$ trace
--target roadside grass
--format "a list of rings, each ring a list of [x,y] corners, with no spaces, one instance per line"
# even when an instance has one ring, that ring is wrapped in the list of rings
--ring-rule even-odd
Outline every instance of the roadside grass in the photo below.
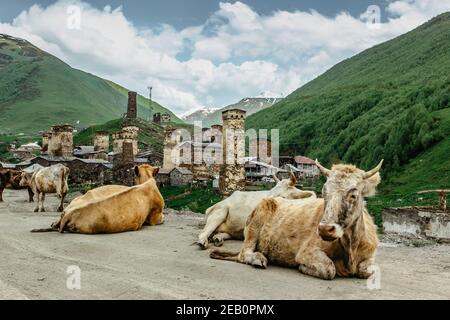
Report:
[[[207,186],[169,186],[160,188],[160,191],[166,203],[166,207],[177,210],[188,210],[199,213],[204,214],[207,209],[223,199],[222,195],[216,189],[212,188],[212,184],[208,184]]]

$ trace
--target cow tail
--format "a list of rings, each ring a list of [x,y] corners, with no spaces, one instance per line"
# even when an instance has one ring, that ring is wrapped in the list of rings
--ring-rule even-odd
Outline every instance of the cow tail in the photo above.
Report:
[[[60,231],[56,228],[52,228],[53,227],[49,228],[39,229],[34,229],[29,232],[36,233],[53,232],[57,232]]]
[[[63,214],[65,215],[61,218],[60,222],[59,229],[58,231],[61,233],[64,233],[65,226],[66,226],[70,219],[70,215],[68,214]]]
[[[213,249],[210,253],[210,258],[215,259],[231,261],[238,262],[239,260],[239,252],[228,251],[217,249]]]

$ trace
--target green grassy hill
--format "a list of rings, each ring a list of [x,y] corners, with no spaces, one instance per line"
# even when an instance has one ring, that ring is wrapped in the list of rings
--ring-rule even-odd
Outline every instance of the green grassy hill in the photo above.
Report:
[[[82,128],[119,118],[126,112],[128,90],[118,85],[85,72],[71,68],[70,66],[53,56],[43,51],[26,41],[10,37],[6,35],[0,35],[0,133],[13,134],[23,133],[28,134],[34,134],[41,130],[45,130],[51,125],[61,123],[69,123],[78,128]],[[138,101],[139,116],[148,118],[148,112],[149,104],[146,98],[139,96]],[[173,122],[183,122],[172,113],[153,101],[153,109],[157,112],[166,112],[172,115]]]
[[[247,128],[280,128],[281,154],[300,154],[319,159],[327,165],[339,161],[357,164],[363,168],[372,168],[381,158],[386,160],[383,170],[384,182],[382,188],[386,192],[413,192],[427,188],[450,187],[450,13],[445,13],[410,32],[385,43],[376,46],[338,64],[325,73],[296,91],[279,103],[249,117],[247,123]]]

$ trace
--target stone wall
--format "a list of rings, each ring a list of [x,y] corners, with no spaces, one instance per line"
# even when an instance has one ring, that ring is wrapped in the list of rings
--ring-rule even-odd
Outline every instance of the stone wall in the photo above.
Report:
[[[388,208],[384,209],[382,215],[384,232],[397,234],[410,237],[436,239],[446,241],[450,241],[450,210],[444,211],[432,208],[422,207],[406,207],[402,208]]]

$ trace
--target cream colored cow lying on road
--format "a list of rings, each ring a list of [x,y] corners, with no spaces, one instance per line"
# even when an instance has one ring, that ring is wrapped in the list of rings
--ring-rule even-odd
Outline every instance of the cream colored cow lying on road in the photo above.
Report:
[[[334,165],[330,171],[316,162],[322,173],[328,177],[323,189],[324,199],[287,200],[280,198],[265,198],[252,213],[247,222],[245,230],[245,240],[240,252],[229,252],[216,249],[211,252],[211,258],[235,261],[266,269],[268,261],[275,264],[299,268],[300,272],[324,279],[332,279],[337,275],[344,277],[353,276],[367,279],[374,271],[374,259],[378,241],[375,225],[366,208],[364,197],[373,195],[380,180],[379,172],[382,162],[376,168],[366,172],[351,165]]]
[[[54,231],[90,234],[105,233],[113,233],[139,230],[144,224],[153,225],[162,224],[164,221],[163,208],[164,210],[164,200],[158,189],[154,178],[160,169],[147,165],[142,165],[135,168],[136,180],[136,186],[130,187],[113,185],[101,187],[90,191],[84,195],[73,200],[61,217],[57,222],[53,223],[51,228],[32,230],[34,232],[43,232]]]
[[[262,199],[269,197],[281,197],[289,199],[300,199],[312,197],[316,197],[315,193],[310,191],[303,191],[296,188],[296,177],[291,173],[290,179],[286,179],[281,181],[274,176],[278,184],[273,189],[266,191],[247,191],[249,192],[238,191],[234,192],[231,196],[209,208],[206,211],[207,220],[204,228],[198,238],[198,244],[205,250],[208,246],[211,235],[215,246],[221,246],[225,240],[233,238],[238,239],[243,239],[243,232],[247,218],[256,207]]]

